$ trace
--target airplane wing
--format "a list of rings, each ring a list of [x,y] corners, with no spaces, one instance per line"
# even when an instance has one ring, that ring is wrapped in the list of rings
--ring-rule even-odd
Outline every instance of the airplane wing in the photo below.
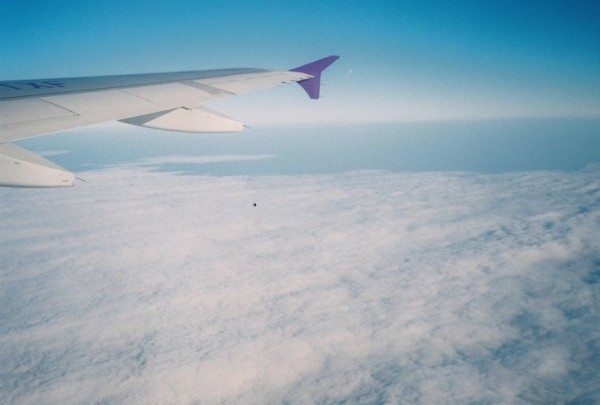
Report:
[[[86,125],[118,120],[129,124],[160,129],[187,132],[227,132],[242,131],[243,124],[203,106],[205,101],[263,89],[294,82],[299,83],[311,98],[318,100],[321,72],[336,60],[338,56],[329,57],[286,71],[247,68],[218,70],[78,78],[8,81],[0,82],[0,186],[43,187],[58,187],[73,186],[75,178],[74,174],[41,157],[8,142]]]

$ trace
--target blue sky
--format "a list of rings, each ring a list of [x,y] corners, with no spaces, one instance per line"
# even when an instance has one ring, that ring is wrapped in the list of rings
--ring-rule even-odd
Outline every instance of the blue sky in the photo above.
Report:
[[[380,1],[372,2],[338,1],[315,2],[243,1],[21,1],[5,0],[0,3],[0,79],[37,78],[183,70],[243,66],[287,69],[330,54],[342,55],[342,59],[332,66],[325,79],[324,100],[310,104],[295,87],[250,96],[255,102],[232,100],[224,103],[226,110],[255,117],[255,122],[285,121],[356,122],[523,117],[599,117],[600,112],[600,4],[596,1],[460,1]]]

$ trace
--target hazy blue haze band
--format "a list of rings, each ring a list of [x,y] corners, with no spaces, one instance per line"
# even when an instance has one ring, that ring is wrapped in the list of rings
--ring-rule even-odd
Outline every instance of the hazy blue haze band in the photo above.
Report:
[[[210,155],[273,155],[272,158],[253,161],[202,164],[182,163],[163,163],[156,166],[157,170],[181,172],[191,174],[230,175],[319,174],[361,170],[383,170],[395,172],[466,171],[489,173],[547,170],[579,170],[590,164],[600,164],[600,120],[542,119],[534,120],[411,123],[326,127],[262,127],[235,134],[185,134],[127,127],[106,129],[84,130],[35,138],[18,142],[22,146],[35,152],[63,150],[69,153],[52,156],[53,161],[76,172],[118,164],[134,164],[149,157],[177,155],[201,156]]]

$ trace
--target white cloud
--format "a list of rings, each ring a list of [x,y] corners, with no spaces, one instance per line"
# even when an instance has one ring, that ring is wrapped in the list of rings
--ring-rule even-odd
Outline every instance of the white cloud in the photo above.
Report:
[[[139,164],[156,165],[168,163],[192,163],[197,164],[218,163],[225,162],[248,161],[262,160],[274,157],[274,155],[217,155],[195,156],[176,155],[174,156],[163,156],[151,158],[147,158],[137,163]]]
[[[47,150],[49,151],[44,151],[39,153],[40,155],[48,157],[62,155],[70,153],[70,151],[64,150]]]
[[[154,173],[143,167],[125,167],[86,173],[87,182],[69,190],[0,189],[0,238],[3,242],[0,276],[0,402],[38,403],[91,402],[163,403],[174,402],[304,403],[323,402],[492,403],[561,402],[598,395],[598,310],[600,191],[598,167],[574,173],[546,172],[498,175],[361,172],[322,176],[208,177]]]

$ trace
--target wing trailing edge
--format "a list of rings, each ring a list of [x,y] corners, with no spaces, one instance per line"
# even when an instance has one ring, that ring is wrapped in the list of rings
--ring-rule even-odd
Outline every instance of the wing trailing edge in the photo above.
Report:
[[[243,124],[215,111],[204,107],[191,109],[189,108],[180,108],[121,120],[121,122],[133,125],[157,129],[181,132],[202,133],[212,133],[237,132],[243,130]]]
[[[0,186],[25,187],[69,187],[74,185],[75,175],[61,167],[38,155],[10,143],[2,143],[0,146]]]

